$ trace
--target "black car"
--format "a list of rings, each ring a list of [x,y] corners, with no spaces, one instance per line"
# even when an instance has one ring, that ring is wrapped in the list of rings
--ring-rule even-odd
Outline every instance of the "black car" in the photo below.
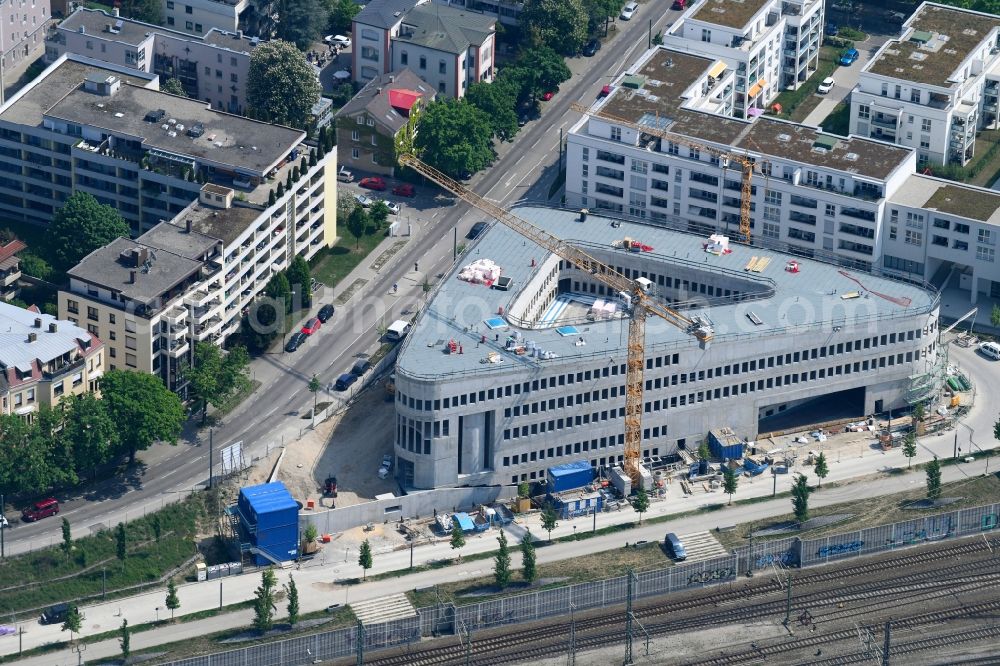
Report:
[[[317,316],[322,323],[326,323],[334,314],[335,310],[334,306],[330,304],[326,304],[321,308],[317,314]]]
[[[293,334],[288,340],[285,347],[285,352],[293,352],[297,350],[306,339],[307,336],[300,331]]]
[[[601,42],[597,39],[592,39],[585,44],[582,50],[582,54],[587,57],[591,57],[595,55],[597,51],[601,50]]]
[[[358,377],[357,375],[350,373],[345,373],[338,377],[334,386],[335,390],[341,392],[346,390],[357,381]]]
[[[370,370],[372,366],[369,360],[365,359],[358,359],[353,365],[350,372],[355,375],[359,377],[363,375]]]
[[[41,624],[54,624],[64,622],[69,612],[69,604],[61,603],[52,606],[43,611],[40,618]]]
[[[483,221],[481,221],[474,224],[468,233],[467,236],[468,239],[473,240],[477,238],[487,229],[488,223]]]

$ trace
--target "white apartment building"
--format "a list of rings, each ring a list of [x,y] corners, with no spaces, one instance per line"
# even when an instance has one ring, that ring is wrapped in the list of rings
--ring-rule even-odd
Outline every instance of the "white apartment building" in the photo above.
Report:
[[[46,59],[50,64],[66,53],[74,53],[124,67],[159,75],[161,84],[168,78],[176,78],[183,86],[188,97],[206,101],[214,108],[241,115],[246,109],[246,89],[251,51],[260,41],[243,35],[241,31],[227,33],[214,27],[200,37],[128,19],[122,19],[99,10],[79,8],[52,30],[46,40]]]
[[[965,165],[974,155],[976,133],[982,128],[998,128],[998,87],[1000,83],[1000,17],[924,1],[904,24],[901,38],[886,42],[865,66],[851,95],[850,132],[914,148],[920,164],[938,165],[951,163]]]
[[[912,150],[862,138],[829,135],[812,128],[767,117],[741,120],[714,114],[724,112],[733,74],[721,62],[660,47],[648,51],[627,75],[618,80],[611,95],[596,104],[600,112],[640,125],[657,126],[703,145],[752,157],[758,165],[753,176],[751,226],[754,242],[802,256],[826,257],[867,270],[879,269],[885,200],[914,172],[916,161]],[[694,147],[657,138],[611,121],[585,116],[570,129],[567,142],[566,205],[622,214],[657,224],[708,234],[720,230],[736,238],[740,220],[741,167]]]
[[[35,47],[41,45],[44,39],[46,26],[51,17],[51,0],[3,0],[0,4],[0,57],[4,69],[12,67],[29,55]]]
[[[462,98],[470,84],[480,81],[492,81],[495,73],[495,18],[421,0],[371,0],[355,18],[352,26],[353,42],[353,79],[361,83],[407,67],[436,90],[438,95]]]
[[[162,0],[165,26],[194,35],[205,35],[213,29],[226,32],[244,31],[249,35],[267,39],[273,31],[276,10],[274,2],[270,0]]]
[[[519,19],[524,3],[516,0],[432,0],[433,2],[454,7],[460,7],[467,10],[496,17],[496,20],[505,25],[515,26],[519,25]]]
[[[692,5],[664,34],[664,45],[677,50],[724,61],[735,73],[735,116],[740,118],[761,113],[782,89],[799,87],[817,67],[823,32],[823,0],[703,0]]]

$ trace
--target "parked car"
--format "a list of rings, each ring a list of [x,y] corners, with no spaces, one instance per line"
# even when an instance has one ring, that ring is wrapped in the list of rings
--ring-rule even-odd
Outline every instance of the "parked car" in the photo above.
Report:
[[[21,520],[24,522],[33,522],[49,516],[57,515],[59,512],[59,502],[54,498],[47,498],[34,503],[31,507],[25,508],[22,512]]]
[[[370,361],[366,359],[358,359],[353,365],[350,372],[358,377],[362,376],[371,369],[372,366]]]
[[[324,39],[324,43],[330,44],[342,49],[350,48],[352,44],[351,38],[343,35],[327,35]]]
[[[827,77],[818,85],[817,92],[820,94],[825,94],[831,91],[835,84],[835,80],[831,77]]]
[[[664,546],[669,555],[674,559],[678,561],[682,561],[686,559],[686,552],[682,543],[675,533],[666,533],[664,541]]]
[[[306,339],[307,336],[300,331],[297,331],[290,336],[285,346],[285,351],[290,353],[296,351]]]
[[[42,612],[40,619],[41,624],[51,625],[64,622],[69,611],[69,604],[61,603],[49,607]]]
[[[587,57],[591,57],[595,55],[597,51],[601,50],[601,42],[597,39],[592,39],[586,43],[582,49],[582,54]]]
[[[613,87],[609,84],[605,84],[602,88],[598,95],[599,99],[605,97],[611,94]]]
[[[387,188],[385,181],[381,177],[375,176],[362,178],[359,182],[359,186],[365,188],[379,191],[383,191]]]
[[[835,36],[838,34],[839,30],[838,26],[832,22],[828,22],[825,27],[824,33],[828,36]]]
[[[378,470],[378,479],[386,479],[389,475],[391,471],[393,462],[393,457],[389,454],[384,454],[381,464]]]
[[[638,9],[638,3],[630,0],[623,8],[620,14],[619,18],[623,20],[630,20],[634,16]]]
[[[859,52],[856,48],[852,48],[845,51],[840,58],[839,62],[841,66],[849,66],[855,62],[859,57]]]
[[[547,91],[542,95],[542,99],[543,101],[547,101],[551,100],[554,96],[555,93],[552,91]]]
[[[328,321],[333,316],[335,312],[335,307],[331,304],[326,304],[317,312],[317,317],[320,321],[324,323]]]
[[[365,195],[361,194],[355,194],[354,197],[355,201],[359,204],[364,208],[369,208],[373,204],[373,200]]]
[[[993,342],[985,342],[980,345],[979,350],[983,355],[993,360],[1000,360],[1000,344]]]
[[[399,214],[401,209],[400,205],[398,203],[387,200],[383,200],[388,209],[391,214]]]
[[[480,221],[475,223],[471,228],[466,237],[471,240],[478,238],[486,229],[488,225],[488,223],[484,221]]]
[[[518,117],[518,127],[524,127],[529,121],[527,114],[521,113]]]
[[[322,324],[321,320],[317,317],[313,317],[308,320],[303,326],[301,330],[301,334],[308,336],[320,330]]]
[[[358,376],[351,373],[344,373],[338,377],[334,385],[335,390],[342,392],[346,390],[358,380]]]
[[[415,196],[415,188],[410,184],[406,183],[398,184],[392,188],[392,194],[399,196],[411,197]]]
[[[9,523],[5,516],[6,515],[0,514],[0,528],[2,528],[6,529],[10,527]]]
[[[672,4],[672,10],[678,11],[682,11],[687,8],[687,4],[686,0],[674,0]]]
[[[337,177],[338,181],[348,183],[353,182],[354,176],[352,172],[342,167],[338,172]]]

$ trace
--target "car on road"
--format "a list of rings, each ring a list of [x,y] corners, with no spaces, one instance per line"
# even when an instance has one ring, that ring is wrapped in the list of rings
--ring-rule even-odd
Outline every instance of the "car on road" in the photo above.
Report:
[[[338,172],[337,177],[338,181],[348,183],[353,182],[354,176],[352,172],[342,167]]]
[[[831,77],[827,77],[818,85],[817,92],[820,94],[825,94],[831,91],[835,84],[835,80]]]
[[[389,475],[391,471],[393,462],[393,457],[389,454],[384,454],[381,464],[378,470],[378,479],[386,479]]]
[[[21,518],[22,522],[33,522],[49,516],[57,515],[59,512],[59,502],[54,498],[50,497],[36,502],[31,506],[23,510]]]
[[[672,4],[671,9],[675,11],[682,11],[687,8],[687,4],[686,0],[674,0]]]
[[[372,368],[371,362],[367,359],[358,359],[353,365],[350,372],[358,377],[362,376]]]
[[[386,206],[391,214],[399,214],[401,209],[400,205],[392,201],[387,200],[383,200],[383,202]]]
[[[587,57],[591,57],[595,55],[601,48],[601,42],[597,39],[592,39],[585,44],[582,49],[582,54]]]
[[[542,95],[542,99],[543,101],[547,101],[551,100],[554,96],[555,92],[551,91],[547,91]]]
[[[383,191],[387,188],[385,181],[381,177],[375,176],[362,178],[359,182],[359,186],[365,188],[379,191]]]
[[[479,221],[474,224],[471,228],[466,237],[468,239],[473,240],[477,238],[487,229],[488,223],[484,221]]]
[[[369,208],[374,202],[371,198],[363,194],[355,194],[354,197],[355,201],[364,208]]]
[[[318,317],[312,317],[303,326],[301,330],[301,334],[308,336],[320,330],[322,323]]]
[[[69,604],[65,603],[60,603],[49,607],[43,611],[40,617],[41,624],[50,625],[64,622],[69,611]]]
[[[1000,360],[1000,344],[993,342],[985,342],[980,345],[979,350],[981,354],[993,360]]]
[[[321,307],[317,314],[317,318],[324,323],[328,321],[334,315],[335,311],[335,307],[331,304],[326,304]]]
[[[854,48],[850,48],[843,53],[840,58],[839,62],[841,66],[849,66],[855,62],[859,57],[859,51]]]
[[[324,39],[324,43],[343,49],[350,48],[352,44],[351,38],[343,35],[327,35]]]
[[[638,5],[637,2],[631,1],[625,5],[621,11],[619,18],[623,20],[630,20],[634,16],[638,9]]]
[[[410,184],[406,183],[398,184],[392,188],[392,194],[399,196],[411,197],[415,196],[415,188]]]
[[[305,341],[307,336],[300,331],[297,331],[293,334],[292,334],[286,343],[285,347],[285,351],[290,353],[296,351]]]
[[[358,376],[351,373],[344,373],[338,377],[334,385],[335,390],[341,392],[345,391],[357,381]]]
[[[609,84],[605,84],[602,88],[598,95],[599,99],[605,97],[611,94],[613,87]]]
[[[664,541],[664,546],[669,555],[674,559],[678,561],[682,561],[686,559],[686,551],[681,541],[677,536],[677,535],[671,532],[666,534]]]

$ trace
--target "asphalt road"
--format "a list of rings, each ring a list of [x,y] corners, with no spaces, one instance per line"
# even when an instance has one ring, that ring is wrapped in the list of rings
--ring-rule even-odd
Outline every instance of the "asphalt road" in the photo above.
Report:
[[[456,226],[462,236],[482,215],[439,195],[436,208],[423,209],[413,237],[393,259],[391,266],[374,275],[361,294],[355,296],[296,354],[268,354],[252,363],[252,377],[262,385],[213,430],[214,451],[241,440],[246,459],[255,458],[295,437],[304,422],[298,413],[313,402],[306,385],[314,372],[326,384],[348,369],[356,357],[370,352],[376,346],[378,323],[390,322],[405,312],[414,312],[424,298],[420,286],[425,276],[432,280],[452,267],[451,236]],[[617,23],[603,49],[593,57],[568,60],[573,76],[550,102],[543,102],[541,117],[527,124],[513,143],[498,146],[498,160],[492,168],[473,177],[470,188],[508,206],[519,200],[545,200],[557,174],[559,130],[569,127],[578,117],[569,111],[570,103],[593,99],[602,86],[646,49],[650,18],[653,35],[679,13],[652,9],[669,6],[664,1],[644,2],[635,20]],[[183,440],[175,446],[158,444],[138,456],[144,467],[98,487],[59,495],[63,517],[68,518],[78,537],[156,509],[208,481],[209,433],[197,432],[192,421]],[[6,554],[20,553],[61,541],[60,521],[50,519],[31,524],[16,524],[4,533]],[[390,294],[393,283],[401,285],[397,295]],[[417,261],[426,273],[412,270]]]

